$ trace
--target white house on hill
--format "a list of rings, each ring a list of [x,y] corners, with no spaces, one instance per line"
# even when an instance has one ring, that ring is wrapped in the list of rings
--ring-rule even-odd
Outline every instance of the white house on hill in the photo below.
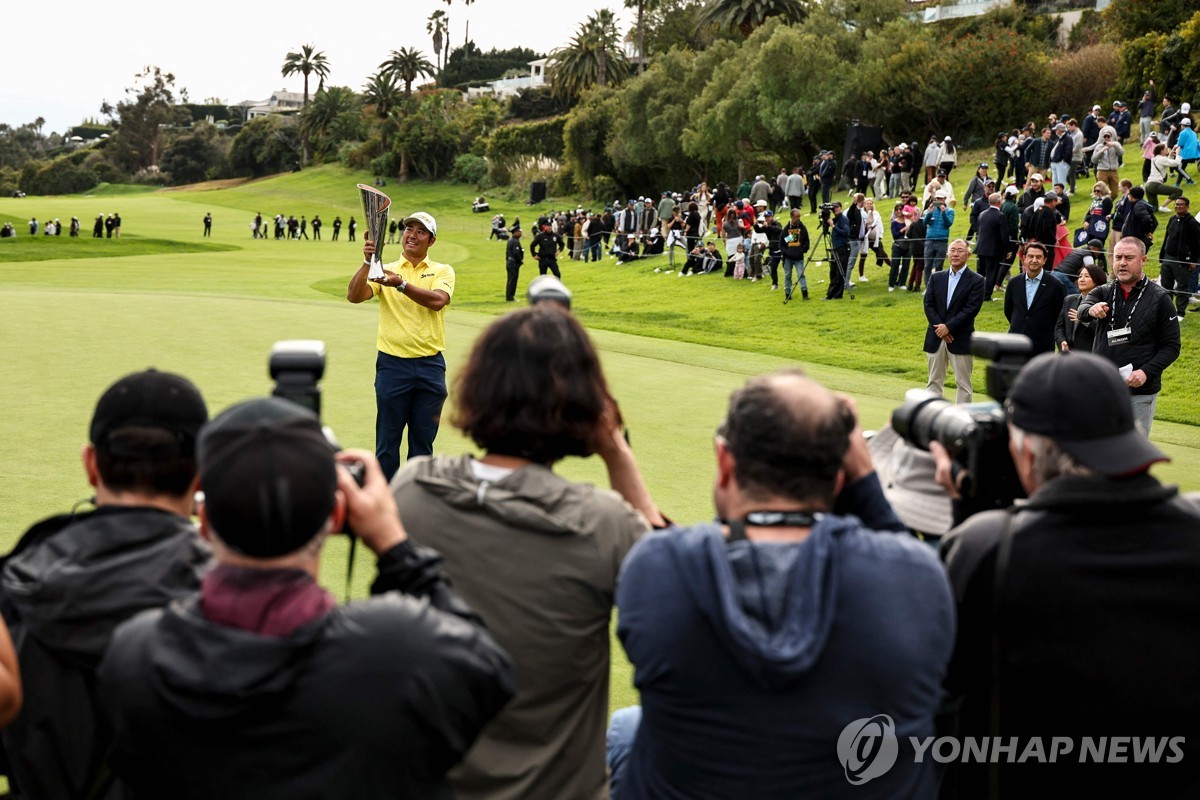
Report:
[[[501,97],[513,96],[523,89],[540,87],[546,84],[546,77],[545,72],[548,59],[544,58],[529,62],[530,74],[525,76],[495,80],[482,86],[467,88],[466,95],[467,100],[487,95]]]

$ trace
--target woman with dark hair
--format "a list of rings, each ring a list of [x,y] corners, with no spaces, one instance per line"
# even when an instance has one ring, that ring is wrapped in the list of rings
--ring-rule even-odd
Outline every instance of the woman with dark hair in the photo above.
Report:
[[[487,727],[450,777],[455,798],[590,798],[606,796],[605,729],[608,707],[611,614],[618,570],[629,549],[652,526],[666,526],[651,500],[625,438],[596,353],[584,329],[568,311],[550,304],[539,304],[498,318],[479,336],[455,385],[452,423],[479,446],[484,455],[440,456],[410,459],[392,481],[399,512],[411,540],[438,551],[457,592],[483,618],[492,636],[511,655],[517,677],[517,695]],[[556,476],[551,467],[565,457],[597,454],[604,460],[615,493]]]
[[[687,251],[690,253],[699,243],[702,237],[703,223],[701,212],[696,201],[688,202],[687,213],[684,220],[684,233],[686,240]]]
[[[988,164],[982,161],[977,168],[976,172],[969,183],[963,196],[963,200],[964,208],[970,209],[974,203],[986,196],[986,185],[990,178],[988,174]]]
[[[945,136],[939,148],[938,155],[938,165],[939,171],[945,172],[948,177],[955,167],[957,163],[957,154],[955,146],[950,136]]]
[[[1008,136],[1004,131],[998,133],[994,142],[994,163],[997,170],[996,181],[997,191],[1001,188],[1005,179],[1010,159]]]
[[[1098,264],[1085,264],[1080,270],[1077,282],[1079,293],[1065,296],[1060,315],[1055,327],[1055,338],[1060,352],[1092,352],[1096,329],[1092,326],[1079,324],[1078,309],[1080,302],[1097,286],[1104,285],[1107,281],[1106,273]]]

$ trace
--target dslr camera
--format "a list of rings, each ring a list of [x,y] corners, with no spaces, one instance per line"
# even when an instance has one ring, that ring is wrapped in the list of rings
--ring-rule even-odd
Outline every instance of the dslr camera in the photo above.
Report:
[[[955,461],[956,473],[964,469],[968,472],[960,485],[963,499],[954,505],[954,521],[956,525],[978,511],[1007,507],[1024,494],[1008,451],[1008,431],[1004,403],[1017,375],[1031,357],[1031,343],[1026,336],[1018,334],[976,332],[972,338],[972,354],[989,360],[986,370],[986,391],[993,401],[959,406],[922,390],[909,391],[903,404],[892,412],[891,423],[898,434],[912,446],[928,451],[930,442],[937,441],[945,447]]]
[[[269,374],[275,383],[271,396],[282,398],[310,410],[321,419],[321,390],[319,383],[323,376],[326,363],[326,353],[325,342],[318,340],[284,340],[273,344],[268,361]],[[365,470],[362,462],[344,465],[361,488],[365,478]],[[323,426],[324,434],[334,448],[341,449],[332,430],[327,426]]]

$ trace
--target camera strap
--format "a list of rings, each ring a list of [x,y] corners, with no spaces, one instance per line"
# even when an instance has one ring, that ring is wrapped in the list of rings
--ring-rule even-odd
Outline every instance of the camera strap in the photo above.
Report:
[[[1006,512],[997,545],[996,561],[993,574],[991,664],[990,676],[991,688],[989,723],[989,735],[997,742],[1001,734],[1000,720],[1001,706],[1001,668],[1003,656],[1002,611],[1005,590],[1010,564],[1014,533],[1013,528],[1014,518],[1018,512],[1015,507],[1010,507]],[[1001,797],[999,775],[999,761],[993,761],[988,768],[989,798],[997,800]]]
[[[349,542],[347,558],[345,594],[345,602],[350,602],[352,589],[352,579],[358,541],[358,537],[352,533],[347,532]]]

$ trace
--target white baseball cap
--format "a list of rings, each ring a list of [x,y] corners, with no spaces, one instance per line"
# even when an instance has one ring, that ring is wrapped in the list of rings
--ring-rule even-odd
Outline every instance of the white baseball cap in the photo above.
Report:
[[[437,224],[434,218],[426,212],[415,212],[404,219],[401,223],[403,228],[413,222],[421,224],[432,236],[436,237],[437,233]]]
[[[938,191],[934,194],[935,199],[939,199],[943,200],[947,198],[946,192],[942,191]]]

